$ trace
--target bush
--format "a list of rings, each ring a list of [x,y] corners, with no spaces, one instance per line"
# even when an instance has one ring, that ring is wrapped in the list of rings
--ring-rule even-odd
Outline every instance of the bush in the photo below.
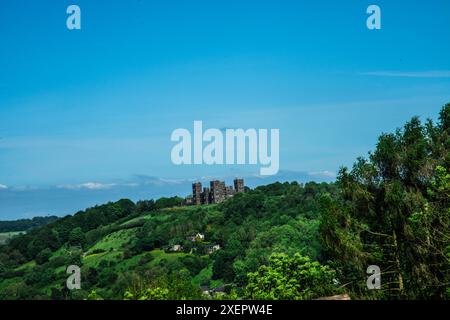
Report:
[[[297,253],[292,258],[285,254],[272,254],[269,259],[269,265],[259,267],[257,272],[248,274],[249,281],[245,291],[246,298],[262,300],[298,300],[313,299],[337,293],[337,289],[333,283],[335,272],[328,267],[320,265],[318,262],[312,262],[308,257],[304,257]]]
[[[145,254],[139,261],[138,264],[141,265],[141,266],[146,264],[154,260],[154,256],[150,253]]]
[[[43,250],[36,256],[36,260],[35,258],[37,264],[41,265],[49,261],[50,257],[52,256],[52,252],[49,248]]]

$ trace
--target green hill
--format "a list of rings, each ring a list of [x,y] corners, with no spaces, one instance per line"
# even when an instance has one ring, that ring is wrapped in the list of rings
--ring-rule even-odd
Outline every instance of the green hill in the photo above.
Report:
[[[374,151],[366,158],[358,158],[352,169],[342,168],[335,183],[274,183],[241,193],[218,205],[182,206],[183,200],[177,197],[133,202],[125,199],[87,209],[16,236],[0,247],[0,299],[201,299],[214,298],[237,299],[312,299],[345,292],[353,298],[370,299],[449,299],[450,293],[450,103],[442,109],[436,124],[429,120],[423,125],[416,116],[393,134],[382,134]],[[66,289],[66,269],[70,264],[81,267],[81,290]],[[367,286],[368,266],[377,266],[382,274],[379,290],[369,290]]]
[[[334,185],[309,183],[304,186],[294,183],[276,183],[238,195],[221,205],[195,206],[181,206],[179,198],[164,199],[134,203],[128,200],[124,200],[95,207],[58,220],[14,239],[1,249],[0,298],[87,298],[92,291],[103,298],[114,299],[123,298],[126,291],[135,291],[158,284],[169,287],[171,281],[189,286],[174,294],[174,298],[202,298],[200,288],[237,287],[245,282],[247,273],[255,271],[260,264],[265,263],[272,252],[302,253],[316,259],[320,258],[320,246],[318,242],[318,199],[323,192],[334,192]],[[81,266],[82,290],[69,292],[65,287],[66,267],[72,264]],[[205,240],[193,243],[186,238],[199,233],[205,234]],[[177,252],[170,251],[174,245],[181,245],[182,250]],[[220,249],[214,252],[209,251],[212,245],[219,245]],[[184,282],[177,278],[183,276]]]

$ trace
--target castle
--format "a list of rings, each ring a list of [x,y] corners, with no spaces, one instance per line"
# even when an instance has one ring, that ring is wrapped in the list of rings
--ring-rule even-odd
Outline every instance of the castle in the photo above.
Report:
[[[215,204],[220,203],[229,198],[234,196],[237,193],[245,191],[244,180],[242,179],[234,179],[234,186],[226,186],[225,182],[217,180],[210,181],[210,187],[205,187],[202,191],[202,186],[201,182],[193,183],[192,186],[192,197],[186,199],[186,204],[199,205]]]

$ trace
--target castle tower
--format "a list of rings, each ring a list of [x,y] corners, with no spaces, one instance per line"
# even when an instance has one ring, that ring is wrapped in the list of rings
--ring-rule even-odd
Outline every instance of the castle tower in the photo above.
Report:
[[[207,205],[210,203],[210,189],[205,187],[203,190],[202,194],[201,195],[201,203]]]
[[[226,197],[229,198],[233,197],[234,196],[236,192],[235,189],[234,190],[232,186],[226,186]]]
[[[245,187],[244,184],[244,179],[234,179],[234,185],[235,191],[236,193],[240,192],[244,192],[245,189],[243,188]]]
[[[193,204],[196,205],[200,205],[201,203],[201,202],[202,184],[199,182],[192,184],[193,198]]]
[[[226,190],[225,183],[221,181],[216,180],[210,182],[211,196],[211,203],[219,203],[225,200],[226,196]]]

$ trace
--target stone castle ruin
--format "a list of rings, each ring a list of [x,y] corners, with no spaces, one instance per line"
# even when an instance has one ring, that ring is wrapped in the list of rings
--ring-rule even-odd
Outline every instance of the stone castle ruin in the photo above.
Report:
[[[226,186],[225,182],[217,180],[210,181],[210,188],[206,187],[202,189],[202,185],[201,182],[193,183],[192,186],[192,198],[186,199],[188,204],[196,205],[200,205],[215,204],[220,203],[227,199],[233,197],[237,193],[245,191],[244,179],[234,179],[234,186]]]

